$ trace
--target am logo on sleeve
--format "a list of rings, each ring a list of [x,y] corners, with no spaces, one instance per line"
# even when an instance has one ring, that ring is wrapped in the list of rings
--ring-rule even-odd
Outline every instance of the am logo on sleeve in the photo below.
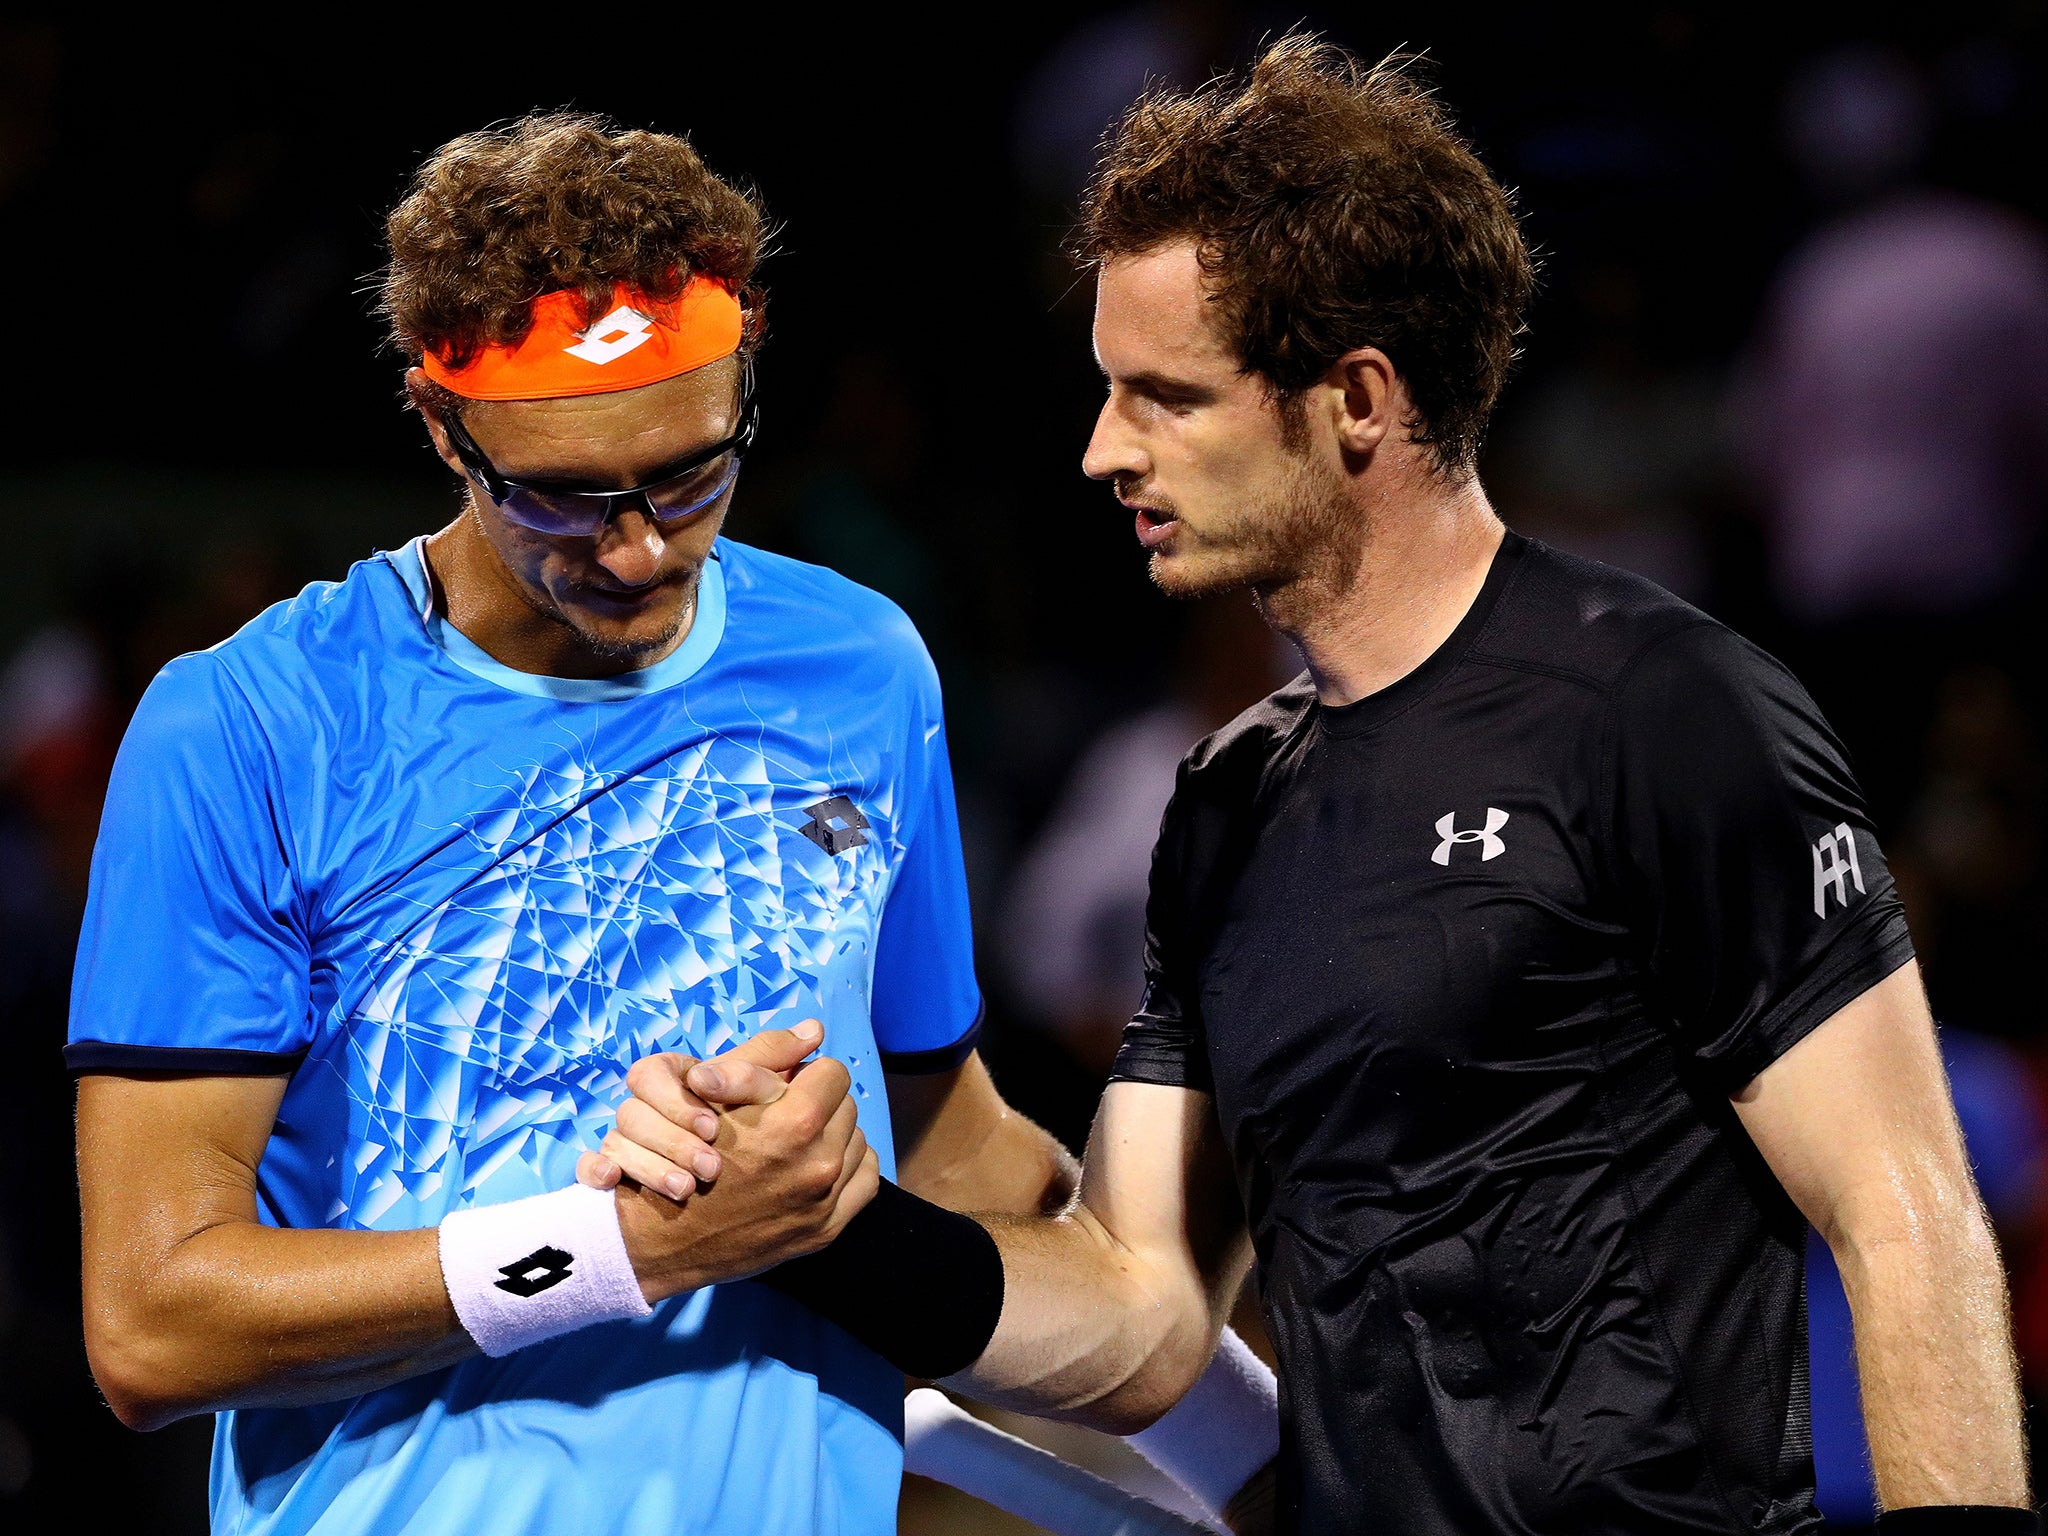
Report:
[[[1828,898],[1831,891],[1837,905],[1845,910],[1849,903],[1849,886],[1852,882],[1857,894],[1865,893],[1865,885],[1861,875],[1854,833],[1847,823],[1840,823],[1812,846],[1814,909],[1818,918],[1829,916]]]

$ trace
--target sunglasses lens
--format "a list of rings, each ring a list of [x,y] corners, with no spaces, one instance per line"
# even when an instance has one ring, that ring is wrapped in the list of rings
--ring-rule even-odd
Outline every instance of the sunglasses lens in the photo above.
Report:
[[[726,455],[674,479],[648,488],[645,494],[658,519],[663,522],[677,521],[705,508],[725,492],[736,476],[739,462],[736,455]]]
[[[504,498],[493,503],[508,520],[543,535],[579,538],[596,537],[615,507],[618,498],[574,492],[548,492],[516,484],[507,486]],[[738,456],[726,454],[717,460],[645,490],[643,494],[659,522],[672,523],[699,512],[722,496],[737,476]]]
[[[609,510],[609,498],[571,493],[548,493],[513,485],[498,506],[508,519],[534,531],[558,537],[592,537],[601,528]]]

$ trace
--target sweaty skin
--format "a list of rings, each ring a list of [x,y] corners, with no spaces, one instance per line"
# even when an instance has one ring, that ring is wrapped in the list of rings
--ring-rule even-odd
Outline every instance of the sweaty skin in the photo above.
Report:
[[[96,1378],[117,1415],[131,1428],[152,1429],[197,1412],[314,1403],[365,1393],[474,1355],[442,1282],[435,1229],[394,1232],[279,1229],[257,1221],[256,1172],[288,1080],[284,1077],[161,1077],[103,1073],[81,1079],[78,1130],[83,1229],[86,1344]],[[627,1251],[649,1302],[751,1273],[826,1245],[873,1195],[878,1179],[875,1156],[857,1127],[846,1068],[827,1058],[782,1076],[816,1048],[821,1032],[763,1031],[733,1054],[763,1068],[744,1104],[721,1118],[718,1135],[725,1168],[718,1183],[683,1204],[632,1186],[617,1197]]]
[[[1791,1197],[1831,1246],[1851,1305],[1866,1427],[1879,1499],[1888,1508],[1961,1503],[2028,1504],[2018,1379],[2007,1296],[1997,1244],[1971,1175],[1917,966],[1908,966],[1865,994],[1792,1049],[1733,1099],[1743,1124]]]

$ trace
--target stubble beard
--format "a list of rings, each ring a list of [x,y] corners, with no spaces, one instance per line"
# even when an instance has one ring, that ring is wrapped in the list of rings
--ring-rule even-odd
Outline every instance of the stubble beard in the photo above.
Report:
[[[1291,469],[1265,505],[1240,511],[1218,531],[1201,536],[1200,547],[1177,561],[1154,553],[1147,568],[1151,579],[1167,596],[1189,600],[1250,588],[1269,622],[1287,629],[1277,618],[1349,589],[1362,559],[1365,530],[1359,512],[1344,494],[1344,486],[1323,466],[1305,454],[1290,461]],[[1191,532],[1183,522],[1181,536]]]
[[[489,535],[484,514],[471,489],[465,497],[465,512],[475,523],[485,549],[496,564],[508,588],[536,615],[565,629],[575,637],[578,648],[601,661],[618,664],[625,670],[638,670],[673,646],[683,631],[695,618],[702,567],[687,580],[682,600],[656,634],[643,637],[618,637],[592,630],[543,589],[523,579],[505,559]]]
[[[575,634],[580,647],[594,657],[636,668],[661,655],[674,646],[678,638],[695,616],[700,572],[688,581],[682,600],[658,632],[650,636],[620,637],[595,631],[581,623],[573,611],[551,604],[542,611]]]

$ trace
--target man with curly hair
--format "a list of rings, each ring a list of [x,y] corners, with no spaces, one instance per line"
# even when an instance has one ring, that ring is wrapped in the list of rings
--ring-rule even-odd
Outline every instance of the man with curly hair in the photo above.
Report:
[[[997,1097],[974,1049],[981,1013],[936,675],[918,636],[893,604],[832,574],[726,540],[720,531],[755,430],[752,363],[763,336],[760,209],[677,138],[557,113],[452,141],[431,157],[392,216],[383,299],[413,402],[466,497],[450,525],[269,610],[224,644],[171,662],[147,692],[120,752],[97,851],[72,1008],[89,1355],[114,1411],[138,1429],[215,1410],[214,1528],[239,1533],[891,1532],[901,1464],[903,1374],[955,1369],[993,1328],[1001,1274],[984,1229],[933,1204],[1033,1213],[1065,1201],[1072,1159]],[[904,1227],[950,1235],[956,1261],[895,1272]]]

